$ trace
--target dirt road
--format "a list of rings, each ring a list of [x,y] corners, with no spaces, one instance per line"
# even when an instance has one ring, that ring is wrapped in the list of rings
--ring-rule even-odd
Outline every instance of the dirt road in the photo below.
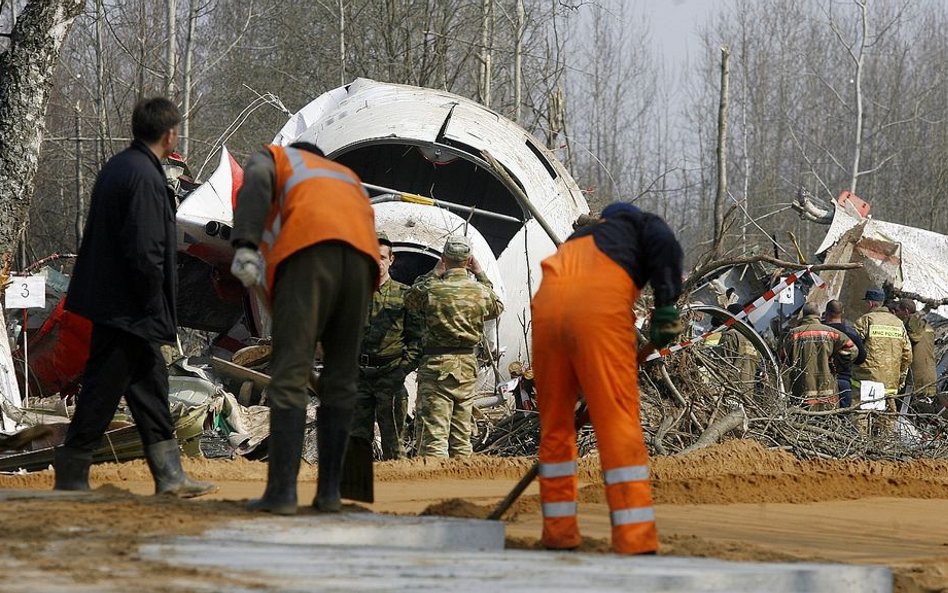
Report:
[[[754,442],[736,441],[678,458],[655,458],[652,464],[661,553],[740,560],[853,562],[892,565],[899,593],[948,592],[948,461],[876,462],[799,461],[784,452],[767,451]],[[240,459],[232,461],[190,460],[185,464],[196,477],[218,481],[221,490],[207,500],[185,502],[148,498],[153,488],[143,461],[93,467],[92,480],[101,498],[95,501],[43,500],[5,500],[0,507],[0,518],[8,536],[0,544],[0,570],[38,568],[62,578],[80,576],[84,583],[127,578],[140,591],[175,591],[173,581],[181,570],[194,579],[193,571],[169,568],[139,559],[134,545],[161,535],[197,533],[215,523],[248,516],[240,502],[263,492],[265,464]],[[377,502],[366,510],[402,514],[432,513],[459,516],[484,516],[530,465],[530,460],[475,457],[467,460],[412,460],[377,464]],[[580,522],[585,537],[584,552],[608,552],[609,525],[604,493],[598,483],[598,461],[594,456],[581,462]],[[506,521],[509,547],[537,547],[541,518],[535,485],[514,507]],[[1,489],[51,488],[51,471],[23,476],[0,476]],[[303,467],[299,491],[303,505],[313,498],[313,468]],[[201,580],[226,587],[228,576],[201,570]],[[71,559],[60,552],[71,549]]]

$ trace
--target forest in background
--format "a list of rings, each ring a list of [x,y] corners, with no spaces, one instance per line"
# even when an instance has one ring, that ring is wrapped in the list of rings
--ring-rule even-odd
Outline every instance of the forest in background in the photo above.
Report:
[[[869,2],[862,0],[736,0],[722,3],[713,17],[699,26],[702,43],[687,66],[670,73],[651,40],[652,30],[638,3],[620,1],[504,0],[88,0],[63,46],[47,110],[46,127],[30,210],[25,259],[32,262],[50,253],[76,251],[93,179],[104,161],[128,143],[130,107],[142,96],[166,94],[178,102],[186,116],[179,150],[202,181],[213,171],[222,142],[241,162],[279,130],[290,114],[324,92],[360,77],[443,89],[478,101],[519,123],[547,145],[569,167],[594,210],[615,199],[630,200],[665,217],[680,236],[693,262],[712,245],[716,198],[730,214],[721,254],[773,253],[772,235],[789,256],[787,230],[796,234],[808,254],[818,245],[827,227],[804,220],[790,206],[801,188],[826,205],[841,191],[850,190],[871,203],[876,218],[948,233],[948,213],[939,207],[948,188],[948,87],[946,83],[948,6],[935,1]],[[729,52],[725,186],[719,185],[718,146],[723,47]],[[0,2],[0,31],[8,30],[18,2]]]

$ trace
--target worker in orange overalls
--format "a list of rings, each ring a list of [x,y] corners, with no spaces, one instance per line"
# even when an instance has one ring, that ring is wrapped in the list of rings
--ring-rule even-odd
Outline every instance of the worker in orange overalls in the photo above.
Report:
[[[657,348],[667,346],[682,329],[676,304],[681,292],[683,251],[670,228],[659,216],[643,212],[629,203],[614,203],[605,208],[598,223],[578,229],[553,255],[542,262],[543,280],[532,304],[533,357],[540,421],[539,478],[544,522],[541,542],[550,549],[573,549],[582,542],[577,520],[577,447],[574,417],[579,391],[583,390],[596,434],[611,515],[613,550],[623,554],[655,554],[658,544],[649,479],[648,456],[640,423],[636,334],[633,306],[647,281],[654,290],[655,309],[651,318],[650,339]]]
[[[272,301],[272,378],[268,387],[270,422],[268,481],[263,497],[249,502],[249,510],[294,515],[297,510],[297,482],[306,421],[307,389],[318,341],[322,344],[325,365],[316,385],[320,402],[317,418],[318,479],[314,508],[324,512],[338,512],[341,507],[341,474],[355,404],[362,336],[373,292],[379,281],[379,249],[372,206],[358,176],[345,166],[326,158],[317,146],[303,142],[284,147],[271,144],[250,158],[237,200],[232,237],[235,254],[230,271],[247,287],[264,284]]]

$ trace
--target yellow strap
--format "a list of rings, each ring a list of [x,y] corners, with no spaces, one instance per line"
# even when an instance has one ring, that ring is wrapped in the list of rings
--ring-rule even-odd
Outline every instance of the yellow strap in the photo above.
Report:
[[[434,205],[435,201],[433,199],[429,198],[416,194],[406,193],[401,193],[400,196],[401,200],[405,202],[420,204],[425,205]]]

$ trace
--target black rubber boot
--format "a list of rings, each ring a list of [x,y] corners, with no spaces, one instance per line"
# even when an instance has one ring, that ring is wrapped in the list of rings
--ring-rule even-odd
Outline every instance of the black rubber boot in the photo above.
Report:
[[[156,487],[156,495],[170,495],[182,498],[190,498],[200,496],[216,490],[216,486],[212,483],[193,480],[185,474],[180,461],[180,451],[176,439],[169,439],[149,446],[145,448],[146,459],[155,481]]]
[[[291,515],[297,513],[297,480],[302,452],[306,419],[305,409],[284,409],[270,408],[270,432],[268,448],[268,477],[266,489],[262,498],[249,501],[247,506],[248,510],[284,515]]]
[[[71,491],[84,490],[90,490],[88,478],[93,455],[93,451],[86,451],[69,447],[61,446],[54,449],[54,469],[55,473],[54,490],[67,490]]]
[[[342,471],[353,415],[352,409],[325,406],[321,406],[317,413],[318,474],[317,483],[317,493],[312,505],[321,512],[339,512],[342,507],[340,489]]]

